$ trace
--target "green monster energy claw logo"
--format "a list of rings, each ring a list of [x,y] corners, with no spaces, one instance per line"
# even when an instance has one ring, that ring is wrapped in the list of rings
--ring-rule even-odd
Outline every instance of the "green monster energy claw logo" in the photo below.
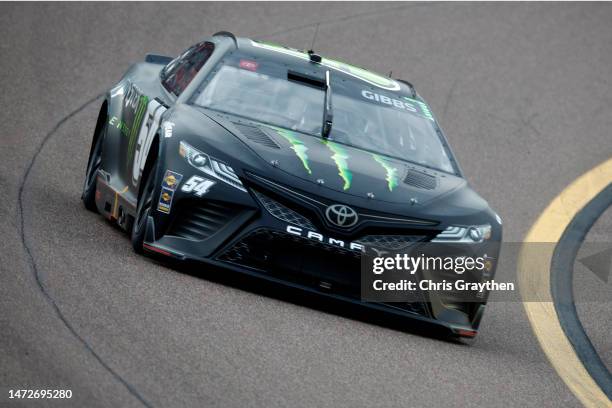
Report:
[[[128,158],[133,156],[135,144],[140,127],[142,121],[147,108],[148,102],[148,96],[141,96],[136,110],[135,109],[134,119],[132,124],[131,131],[129,137],[128,154]]]
[[[372,156],[376,162],[377,162],[385,169],[386,173],[386,178],[388,185],[389,191],[393,191],[393,190],[398,184],[398,168],[392,167],[390,163],[383,157],[374,153]]]
[[[335,162],[339,172],[340,177],[343,179],[344,183],[343,189],[346,190],[350,188],[352,180],[352,174],[348,167],[348,162],[349,156],[345,149],[340,145],[330,141],[326,140],[321,141],[334,153],[331,159]]]
[[[266,125],[276,131],[278,134],[284,138],[292,145],[291,148],[295,153],[296,155],[301,161],[308,174],[313,174],[309,166],[308,157],[307,153],[308,149],[301,139],[299,139],[294,132],[284,129],[268,125]]]

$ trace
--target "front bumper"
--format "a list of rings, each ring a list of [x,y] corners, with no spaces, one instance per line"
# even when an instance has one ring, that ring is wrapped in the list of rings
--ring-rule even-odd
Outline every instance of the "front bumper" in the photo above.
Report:
[[[170,220],[165,220],[163,233],[155,230],[157,225],[153,216],[149,219],[144,248],[149,252],[182,261],[201,262],[369,308],[442,326],[456,337],[475,337],[486,300],[470,305],[469,317],[462,319],[442,319],[434,314],[430,299],[424,297],[420,302],[388,303],[362,302],[360,294],[361,253],[351,245],[385,244],[395,251],[428,241],[440,231],[440,226],[417,227],[403,224],[381,226],[369,221],[349,233],[330,230],[315,209],[287,194],[281,194],[269,186],[260,184],[248,184],[249,198],[245,205],[210,199],[184,199],[177,203]]]

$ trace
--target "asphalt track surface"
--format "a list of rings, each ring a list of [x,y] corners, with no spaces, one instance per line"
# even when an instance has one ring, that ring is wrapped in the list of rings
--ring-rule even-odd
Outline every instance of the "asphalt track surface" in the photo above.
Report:
[[[580,406],[577,400],[549,364],[532,333],[521,303],[490,303],[476,343],[467,346],[375,324],[377,319],[355,319],[310,299],[291,302],[293,295],[278,297],[240,282],[194,277],[133,254],[127,237],[100,217],[84,210],[79,198],[89,144],[99,104],[91,101],[115,83],[132,62],[142,60],[146,51],[172,55],[219,29],[302,48],[309,47],[316,22],[321,23],[315,48],[321,53],[412,81],[438,115],[469,181],[503,217],[505,240],[519,242],[546,204],[576,177],[612,156],[612,8],[610,4],[460,4],[448,3],[220,4],[0,4],[0,46],[2,126],[0,150],[1,221],[0,286],[0,406],[20,404],[7,398],[9,388],[62,388],[74,391],[70,401],[38,401],[36,405],[89,407],[196,406],[217,407],[336,406]],[[610,314],[599,325],[595,320],[585,325],[601,351],[610,350]]]

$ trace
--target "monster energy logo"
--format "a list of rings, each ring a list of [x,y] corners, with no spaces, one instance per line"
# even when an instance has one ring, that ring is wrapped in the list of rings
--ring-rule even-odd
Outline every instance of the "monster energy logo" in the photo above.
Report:
[[[128,158],[133,156],[136,142],[136,138],[139,131],[141,123],[145,114],[148,103],[148,97],[143,95],[139,99],[138,105],[134,114],[134,118],[129,136],[128,154]]]
[[[391,165],[386,159],[379,155],[373,154],[372,156],[376,162],[377,162],[385,169],[386,173],[386,180],[388,184],[389,191],[393,191],[393,190],[398,184],[398,172],[397,168],[391,166]]]
[[[335,163],[338,170],[338,174],[344,182],[343,186],[343,190],[347,190],[351,187],[353,175],[349,168],[348,161],[350,157],[346,149],[340,144],[327,140],[320,140],[333,154],[331,158]],[[308,148],[295,132],[289,130],[266,124],[265,126],[274,130],[277,134],[285,139],[291,144],[291,148],[300,160],[307,173],[312,175],[307,152]],[[382,156],[377,154],[371,154],[372,158],[383,167],[386,173],[386,178],[388,189],[392,192],[399,184],[398,170],[389,160]]]
[[[295,133],[285,129],[279,128],[270,125],[266,125],[275,130],[278,134],[284,138],[291,144],[291,148],[295,153],[296,155],[301,161],[308,174],[312,174],[312,172],[309,165],[307,151],[308,149],[304,143],[295,134]]]
[[[339,172],[339,176],[343,179],[344,183],[343,189],[346,190],[350,188],[352,180],[352,174],[348,167],[348,162],[349,156],[345,149],[340,145],[333,142],[326,140],[321,141],[333,152],[332,159],[335,163],[337,167]]]

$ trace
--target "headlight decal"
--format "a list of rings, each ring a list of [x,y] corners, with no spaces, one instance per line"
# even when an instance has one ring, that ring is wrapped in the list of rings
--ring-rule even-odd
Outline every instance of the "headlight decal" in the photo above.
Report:
[[[466,226],[450,226],[436,236],[431,242],[467,243],[479,243],[488,240],[491,236],[491,227],[488,223],[484,225]]]
[[[198,150],[186,142],[181,141],[179,147],[179,155],[183,157],[191,166],[216,179],[235,188],[245,192],[247,191],[231,166],[205,153]]]

